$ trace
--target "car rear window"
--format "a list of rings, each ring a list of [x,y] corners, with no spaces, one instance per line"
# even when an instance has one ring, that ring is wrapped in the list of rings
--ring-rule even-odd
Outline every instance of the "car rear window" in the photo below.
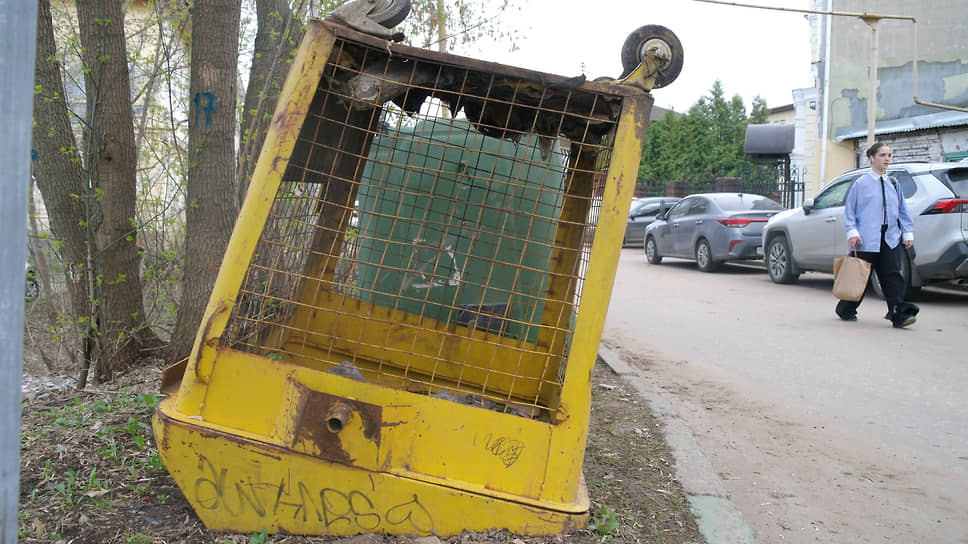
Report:
[[[917,192],[917,185],[912,176],[909,172],[902,170],[898,171],[889,171],[888,174],[892,178],[901,186],[905,199],[911,198]]]
[[[642,215],[651,215],[656,214],[659,210],[662,202],[647,202],[642,205],[636,208],[635,213]]]
[[[784,208],[778,203],[768,198],[759,195],[743,194],[737,194],[735,195],[725,195],[715,197],[715,200],[722,210],[727,211],[769,210],[783,210]]]
[[[934,172],[934,174],[947,184],[950,187],[957,197],[962,198],[968,196],[968,167],[958,167]]]

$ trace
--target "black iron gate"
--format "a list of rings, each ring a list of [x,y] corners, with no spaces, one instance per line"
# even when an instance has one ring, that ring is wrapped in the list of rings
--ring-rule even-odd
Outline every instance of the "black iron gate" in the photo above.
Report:
[[[636,183],[635,197],[651,196],[684,196],[697,193],[720,192],[739,192],[763,195],[773,199],[789,209],[801,205],[804,197],[806,168],[792,167],[788,160],[781,160],[774,163],[764,164],[750,164],[738,170],[731,176],[702,175],[686,176],[676,180],[652,179],[641,179]]]

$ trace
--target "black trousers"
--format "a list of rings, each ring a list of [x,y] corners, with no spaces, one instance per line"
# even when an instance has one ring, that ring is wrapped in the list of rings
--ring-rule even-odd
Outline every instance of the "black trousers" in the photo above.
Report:
[[[897,246],[893,248],[887,246],[882,232],[881,239],[880,252],[857,252],[858,257],[872,264],[872,270],[876,273],[884,294],[889,313],[892,313],[894,307],[903,303],[903,297],[905,290],[905,281],[900,272],[901,262],[903,255],[903,243],[899,242]],[[861,300],[855,302],[849,301],[839,301],[836,308],[836,313],[841,316],[847,316],[855,314],[863,299],[863,295]]]

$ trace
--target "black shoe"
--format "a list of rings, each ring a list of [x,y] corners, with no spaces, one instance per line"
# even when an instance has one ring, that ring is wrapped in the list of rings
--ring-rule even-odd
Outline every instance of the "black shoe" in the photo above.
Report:
[[[907,302],[903,302],[897,306],[896,313],[907,315],[917,315],[920,309],[917,305]]]
[[[839,313],[837,314],[840,319],[844,321],[857,321],[857,314],[855,313],[845,314],[841,314]]]
[[[891,309],[885,317],[890,319],[894,328],[902,328],[907,327],[915,323],[917,319],[916,317],[920,310],[918,306],[907,302],[903,302]]]
[[[916,316],[911,314],[897,314],[892,320],[892,324],[894,328],[904,328],[914,324],[917,320]]]

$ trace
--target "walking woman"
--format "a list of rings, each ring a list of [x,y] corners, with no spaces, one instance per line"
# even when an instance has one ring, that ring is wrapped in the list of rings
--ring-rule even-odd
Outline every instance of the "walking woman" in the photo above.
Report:
[[[886,317],[896,329],[906,327],[916,322],[917,306],[904,302],[905,281],[900,272],[902,258],[906,258],[903,248],[912,248],[914,225],[905,203],[903,192],[894,179],[885,174],[892,157],[891,148],[882,143],[875,143],[866,151],[872,169],[859,178],[851,187],[847,196],[844,215],[848,249],[857,251],[857,256],[871,263],[883,290],[888,309]],[[861,302],[839,301],[835,312],[844,321],[857,321],[857,308]]]

